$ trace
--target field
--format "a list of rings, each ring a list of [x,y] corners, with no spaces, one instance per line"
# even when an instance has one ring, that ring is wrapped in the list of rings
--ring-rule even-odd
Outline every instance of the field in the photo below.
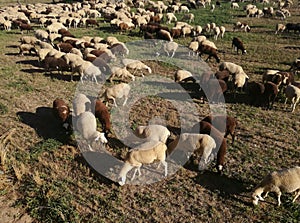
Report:
[[[193,163],[189,163],[164,179],[151,184],[139,185],[126,184],[122,187],[97,173],[85,160],[75,141],[64,134],[54,120],[51,109],[53,100],[59,96],[71,104],[79,81],[70,82],[70,75],[49,75],[40,67],[36,56],[19,56],[17,47],[21,34],[19,30],[4,31],[0,30],[0,78],[0,222],[155,222],[300,222],[300,198],[293,204],[291,194],[284,193],[282,197],[282,205],[278,208],[276,197],[272,193],[256,207],[252,206],[251,193],[258,182],[270,171],[300,165],[300,129],[299,106],[292,114],[283,103],[284,99],[282,95],[278,97],[272,110],[268,110],[247,105],[245,93],[238,94],[237,99],[233,99],[231,93],[225,96],[227,114],[236,117],[239,123],[237,141],[232,145],[229,136],[225,170],[221,176],[216,171],[213,162],[205,172],[199,172]],[[246,18],[243,8],[247,3],[239,3],[240,9],[230,9],[230,3],[222,1],[222,8],[216,8],[212,14],[207,7],[192,11],[195,15],[195,23],[203,26],[210,21],[225,26],[227,31],[223,39],[213,40],[221,51],[221,61],[229,61],[241,65],[251,80],[259,81],[264,70],[269,69],[288,70],[293,61],[300,56],[300,33],[284,33],[275,35],[275,24],[283,22],[275,18]],[[145,124],[152,120],[161,121],[173,128],[172,135],[180,133],[180,123],[175,105],[155,95],[143,98],[131,107],[128,121],[130,127]],[[100,28],[79,28],[70,30],[77,38],[85,35],[105,37],[115,35],[120,41],[129,42],[142,39],[137,30],[121,34],[110,30],[108,25],[101,20]],[[153,73],[161,76],[162,87],[164,78],[173,78],[175,67],[166,62],[144,61],[152,69]],[[109,139],[107,150],[118,159],[123,159],[128,148],[114,134]],[[237,54],[231,50],[231,40],[235,35],[244,41],[247,51],[246,55]],[[232,25],[238,20],[249,24],[252,28],[250,33],[232,32]],[[290,10],[292,15],[282,23],[300,21],[300,9],[296,0]],[[210,111],[207,103],[193,102],[198,112],[193,116],[205,117]],[[191,37],[174,40],[186,47],[191,40]],[[218,69],[218,65],[213,58],[208,64],[214,72]],[[120,129],[117,121],[113,120],[113,128]],[[0,5],[8,5],[5,1],[0,1]],[[151,91],[152,85],[145,89]],[[262,9],[261,3],[256,4]],[[137,82],[143,80],[137,77]]]

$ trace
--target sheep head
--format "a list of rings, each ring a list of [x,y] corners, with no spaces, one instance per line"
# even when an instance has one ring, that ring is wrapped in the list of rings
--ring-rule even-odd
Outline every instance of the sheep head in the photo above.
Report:
[[[97,131],[97,137],[95,139],[95,141],[101,140],[99,141],[104,144],[108,142],[108,141],[105,136],[105,133],[102,133]]]

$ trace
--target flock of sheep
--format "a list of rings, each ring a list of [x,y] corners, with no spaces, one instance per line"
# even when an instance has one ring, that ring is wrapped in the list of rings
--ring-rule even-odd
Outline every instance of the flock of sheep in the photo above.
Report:
[[[135,81],[136,76],[142,76],[153,73],[151,68],[141,61],[125,58],[130,53],[125,43],[112,36],[106,38],[87,36],[76,38],[69,30],[73,28],[77,29],[81,27],[100,26],[97,18],[102,17],[105,21],[110,23],[112,28],[124,32],[138,28],[143,35],[145,39],[160,39],[168,41],[163,45],[163,51],[172,58],[176,53],[178,46],[174,39],[181,37],[193,36],[193,38],[188,47],[193,54],[208,54],[208,61],[212,56],[219,65],[217,73],[206,73],[201,76],[201,85],[209,85],[216,80],[221,87],[221,92],[211,91],[208,96],[209,101],[217,102],[219,98],[228,88],[227,83],[232,83],[234,92],[239,89],[244,89],[253,97],[252,104],[271,108],[277,95],[282,90],[285,94],[286,98],[292,101],[292,113],[300,99],[300,84],[294,80],[293,72],[287,72],[276,70],[267,70],[263,76],[263,82],[248,82],[249,78],[241,66],[231,62],[221,62],[216,45],[206,36],[213,36],[214,41],[225,36],[225,27],[210,23],[203,26],[193,26],[188,23],[194,22],[194,16],[189,10],[209,6],[212,13],[221,3],[217,0],[214,5],[210,0],[189,0],[183,4],[178,1],[170,1],[166,3],[162,1],[130,1],[114,3],[104,0],[91,3],[86,1],[69,4],[33,4],[4,7],[0,13],[0,23],[7,31],[18,28],[22,31],[34,32],[34,36],[29,35],[20,37],[19,54],[27,53],[38,56],[38,60],[47,73],[56,70],[60,72],[71,71],[71,81],[76,72],[79,76],[82,83],[87,80],[91,80],[96,83],[107,79],[113,84],[115,80],[124,81]],[[124,165],[119,174],[119,185],[126,184],[126,175],[131,169],[135,168],[133,179],[137,172],[141,175],[140,166],[159,160],[164,167],[164,177],[168,174],[167,156],[171,156],[178,150],[182,150],[188,158],[195,156],[199,161],[198,170],[204,170],[210,162],[216,158],[216,168],[220,173],[223,168],[227,147],[226,137],[230,134],[234,143],[237,120],[232,117],[214,117],[208,116],[189,132],[184,133],[167,143],[171,133],[166,127],[159,125],[138,126],[134,131],[135,135],[146,140],[143,143],[130,150],[124,159]],[[89,149],[93,149],[93,142],[98,141],[104,144],[108,142],[107,135],[112,133],[108,104],[111,100],[117,108],[117,99],[124,98],[123,106],[125,106],[130,94],[131,86],[126,83],[119,83],[107,88],[96,99],[84,94],[77,94],[73,102],[73,110],[61,99],[53,100],[53,112],[67,130],[74,128],[88,144]],[[259,200],[263,200],[260,194],[275,191],[278,196],[278,205],[280,205],[281,191],[297,192],[293,203],[300,194],[300,167],[290,169],[270,174],[258,185],[253,194],[253,204],[257,204]],[[283,1],[279,0],[276,12],[272,7],[266,7],[261,10],[254,5],[250,4],[244,7],[248,17],[255,16],[277,16],[283,19],[291,15],[287,8],[294,3],[290,0]],[[188,70],[177,70],[174,75],[175,81],[179,83],[196,82],[196,78]],[[238,38],[233,38],[232,46],[236,51],[246,55],[246,49],[242,41]],[[238,22],[233,27],[234,31],[239,30],[250,31],[250,25]],[[109,67],[107,64],[117,59],[121,58],[122,66]],[[296,59],[292,66],[290,71],[298,71],[300,60]],[[171,29],[160,24],[164,20],[167,25],[175,22],[175,26]],[[184,13],[183,21],[177,21],[176,13]],[[97,131],[97,118],[101,122],[103,132]],[[232,11],[239,8],[238,2],[231,2]],[[275,33],[288,28],[279,24]],[[33,30],[32,23],[38,24],[39,28]],[[135,14],[131,9],[136,8]],[[267,4],[267,0],[262,1]]]

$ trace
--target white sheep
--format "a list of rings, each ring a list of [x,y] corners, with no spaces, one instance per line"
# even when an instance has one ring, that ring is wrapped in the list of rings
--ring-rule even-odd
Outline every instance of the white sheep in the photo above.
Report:
[[[77,93],[73,101],[73,105],[74,115],[76,117],[85,112],[91,110],[91,102],[89,98],[85,95],[81,93]]]
[[[40,30],[35,30],[34,33],[35,37],[40,40],[43,41],[47,41],[48,39],[48,35],[49,35],[47,31],[43,30],[38,29]]]
[[[276,29],[275,34],[277,34],[279,32],[283,32],[286,28],[287,27],[283,24],[276,24]]]
[[[60,34],[54,33],[50,33],[48,37],[49,41],[50,39],[51,44],[53,44],[53,42],[57,39],[61,38],[63,36]]]
[[[213,31],[214,35],[214,39],[217,40],[221,32],[220,27],[218,27],[218,26],[214,28]]]
[[[288,85],[285,90],[285,93],[286,99],[284,104],[286,104],[287,100],[290,100],[292,102],[291,107],[292,107],[292,111],[290,112],[294,112],[296,105],[299,102],[300,98],[300,89],[297,87],[293,85]]]
[[[95,66],[92,62],[86,61],[82,61],[82,63],[77,67],[75,68],[78,68],[77,72],[79,73],[81,77],[80,78],[81,82],[83,82],[83,78],[87,78],[91,77],[95,82],[97,84],[98,84],[97,77],[101,77],[102,80],[102,74],[99,68],[100,67]]]
[[[39,62],[41,62],[45,59],[48,54],[52,49],[44,48],[42,48],[38,50],[38,54]]]
[[[181,82],[187,78],[193,77],[192,73],[186,70],[177,70],[174,75],[175,82]]]
[[[189,53],[189,57],[190,55],[192,50],[194,56],[195,52],[196,53],[199,47],[199,42],[197,41],[194,41],[190,42],[190,43],[188,47],[190,49]]]
[[[142,138],[143,138],[147,141],[162,141],[160,142],[166,143],[167,140],[170,135],[170,131],[164,126],[155,124],[150,124],[152,125],[143,126],[139,126],[135,129],[134,134],[139,137]]]
[[[121,83],[119,84],[118,84],[106,89],[103,94],[100,95],[100,98],[105,100],[106,101],[106,105],[108,105],[108,102],[110,99],[113,100],[113,103],[116,108],[117,106],[116,99],[122,98],[124,97],[125,99],[123,103],[123,107],[125,105],[128,99],[130,90],[131,89],[130,85],[129,85],[125,83]]]
[[[249,78],[247,74],[244,72],[238,72],[237,74],[236,72],[233,78],[233,81],[235,88],[243,88],[243,87]]]
[[[30,44],[34,45],[36,44],[38,39],[36,37],[32,36],[22,36],[20,39],[21,43],[26,44]]]
[[[46,30],[50,33],[58,33],[58,30],[63,29],[69,30],[68,29],[68,28],[63,25],[64,24],[57,22],[52,23],[51,25],[47,26]]]
[[[180,12],[183,13],[189,13],[189,10],[187,6],[183,5],[181,5],[180,8]]]
[[[199,170],[204,170],[207,166],[217,155],[216,144],[214,139],[210,136],[206,134],[197,134],[183,133],[175,138],[172,142],[168,144],[168,148],[167,152],[168,156],[172,154],[177,147],[179,151],[184,151],[187,155],[188,160],[194,152],[196,156],[197,157],[201,156],[198,167]]]
[[[200,36],[194,37],[193,41],[198,41],[200,43],[207,39],[206,36],[202,35],[198,35]]]
[[[24,52],[29,52],[31,55],[33,51],[36,55],[37,53],[37,51],[34,45],[30,44],[22,44],[20,45],[19,46],[19,54],[22,55],[23,55]]]
[[[264,198],[268,195],[269,192],[275,192],[277,195],[278,206],[282,205],[281,204],[281,200],[280,199],[282,192],[287,192],[289,193],[296,192],[295,196],[292,201],[293,203],[299,197],[300,193],[300,167],[297,166],[297,167],[286,169],[279,171],[275,171],[267,175],[258,186],[257,186],[252,194],[252,201],[254,205],[258,205],[258,200],[264,201]],[[263,199],[262,195],[261,197],[262,193],[266,193]]]
[[[97,131],[97,122],[95,117],[93,113],[88,111],[81,113],[80,115],[76,121],[76,128],[77,130],[81,135],[88,143],[90,150],[92,150],[92,147],[89,145],[94,141],[98,141],[99,139],[101,143],[106,143],[108,142],[106,138],[105,137],[104,133]]]
[[[111,83],[112,81],[115,77],[121,78],[122,80],[127,78],[131,78],[133,82],[134,80],[135,82],[135,76],[130,73],[126,68],[127,67],[122,68],[118,67],[112,67],[111,69],[112,73],[109,79]]]
[[[193,22],[195,17],[194,14],[190,13],[186,14],[185,14],[183,18],[183,20],[185,20],[189,22],[189,23]]]
[[[41,48],[46,49],[53,49],[53,46],[50,44],[49,43],[38,40],[37,42],[37,46],[38,44]]]
[[[176,22],[177,20],[176,16],[172,13],[167,13],[166,16],[166,21],[167,19],[166,24],[170,24],[173,20],[174,21]]]
[[[10,31],[12,26],[12,22],[9,20],[5,20],[3,23],[4,28],[6,31]]]
[[[234,9],[238,9],[239,7],[238,3],[236,2],[231,2],[231,8]]]
[[[144,77],[144,73],[143,75],[142,70],[147,70],[151,75],[152,71],[150,67],[146,65],[142,62],[138,60],[128,59],[127,60],[126,58],[122,60],[122,62],[126,68],[134,70],[134,72],[132,74],[134,75],[137,70],[141,71],[141,76]]]
[[[231,74],[244,73],[244,72],[241,66],[238,65],[231,62],[223,62],[219,65],[219,69],[220,71],[224,70],[228,70]]]
[[[178,47],[178,44],[177,43],[172,41],[173,42],[167,42],[162,45],[162,50],[168,55],[166,56],[170,56],[170,53],[172,53],[171,56],[172,59]],[[156,52],[156,55],[158,56],[161,54],[158,52]]]
[[[187,27],[189,26],[185,26],[181,28],[181,32],[184,38],[186,35],[191,35],[193,31],[193,28]]]
[[[206,45],[211,47],[215,49],[217,49],[216,45],[211,41],[206,39],[204,40],[201,42],[200,41],[200,45]]]
[[[226,29],[224,26],[220,26],[221,39],[222,37],[223,39]]]
[[[139,172],[139,175],[141,175],[140,169],[143,164],[150,164],[154,162],[156,160],[160,161],[160,163],[164,165],[165,169],[164,177],[165,176],[167,176],[167,162],[165,161],[166,155],[167,147],[164,143],[155,141],[149,141],[142,144],[137,147],[130,150],[127,154],[125,158],[125,162],[119,174],[119,177],[120,181],[118,182],[121,186],[125,184],[126,180],[126,176],[129,171],[133,168],[136,168],[133,175],[131,179],[132,180],[134,179],[137,171]]]
[[[202,27],[200,25],[196,25],[194,29],[195,33],[195,35],[200,35],[202,32]]]

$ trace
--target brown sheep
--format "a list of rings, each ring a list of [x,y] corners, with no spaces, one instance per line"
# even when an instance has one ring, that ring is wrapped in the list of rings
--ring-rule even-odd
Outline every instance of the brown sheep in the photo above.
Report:
[[[111,132],[110,115],[110,114],[107,107],[102,101],[97,99],[97,100],[94,101],[94,113],[96,118],[98,118],[102,126],[102,128],[106,135],[110,132]]]
[[[59,121],[65,129],[69,129],[71,122],[71,112],[69,107],[65,102],[64,100],[58,98],[53,101],[53,113],[54,115]]]
[[[249,82],[247,85],[247,93],[249,96],[249,104],[255,106],[261,106],[262,102],[262,98],[265,90],[265,87],[263,83],[253,82]]]
[[[215,77],[220,80],[225,80],[223,81],[228,82],[230,76],[230,72],[227,70],[221,70],[223,71],[218,71],[215,73]]]
[[[278,93],[279,92],[278,87],[277,85],[271,82],[268,82],[264,84],[265,90],[263,96],[264,102],[267,109],[272,109],[274,103]]]
[[[217,63],[221,62],[220,61],[220,59],[217,54],[217,49],[214,48],[210,46],[206,45],[204,45],[200,44],[198,49],[197,52],[198,52],[200,57],[203,55],[201,54],[207,54],[209,55],[207,59],[205,60],[207,61],[212,57],[214,57],[215,58]]]
[[[238,55],[238,51],[241,50],[242,52],[242,54],[246,54],[246,50],[243,43],[239,38],[235,37],[234,37],[232,41],[232,48],[235,48],[237,52]]]
[[[233,117],[229,116],[213,116],[209,115],[211,116],[207,116],[203,119],[200,121],[205,121],[211,124],[217,129],[221,132],[225,132],[224,138],[225,137],[226,139],[229,134],[230,134],[232,138],[232,144],[233,144],[235,139],[236,133],[236,131],[235,131],[238,124],[237,119]],[[226,121],[226,126],[225,124]]]
[[[33,30],[33,27],[31,25],[23,23],[20,23],[19,26],[20,29],[22,34],[23,34],[23,30],[26,30],[27,32],[27,33],[31,30]]]
[[[98,22],[94,19],[87,19],[86,22],[86,28],[88,28],[88,26],[93,26],[91,27],[95,26],[99,27],[99,26]]]

